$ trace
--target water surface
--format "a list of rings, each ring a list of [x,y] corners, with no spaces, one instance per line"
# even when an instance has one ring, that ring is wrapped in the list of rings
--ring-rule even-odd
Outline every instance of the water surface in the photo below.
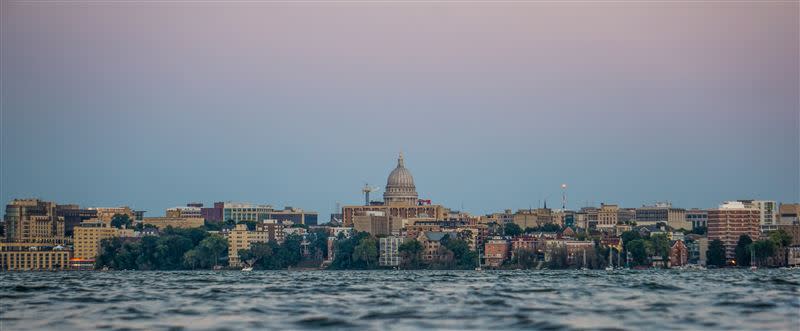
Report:
[[[623,271],[312,271],[305,272],[269,271],[241,272],[237,271],[149,272],[68,272],[0,273],[0,330],[44,329],[75,330],[95,329],[128,330],[188,329],[197,330],[278,329],[378,329],[405,330],[409,329],[588,330],[797,330],[800,323],[800,272],[789,270],[755,270],[678,271],[670,270]]]

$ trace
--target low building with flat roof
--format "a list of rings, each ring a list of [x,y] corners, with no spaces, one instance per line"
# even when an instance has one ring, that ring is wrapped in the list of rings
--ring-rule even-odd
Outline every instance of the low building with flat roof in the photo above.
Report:
[[[150,225],[154,226],[160,230],[162,230],[170,226],[174,228],[198,228],[204,226],[204,218],[173,217],[145,217],[142,222],[143,225]]]

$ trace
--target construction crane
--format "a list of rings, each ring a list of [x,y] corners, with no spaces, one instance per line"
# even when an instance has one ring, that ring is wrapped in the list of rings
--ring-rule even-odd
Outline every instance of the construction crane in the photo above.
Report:
[[[365,206],[369,206],[370,204],[370,196],[369,196],[371,192],[376,192],[380,190],[380,186],[370,187],[368,183],[365,183],[364,188],[362,188],[362,193],[364,194],[365,198]]]

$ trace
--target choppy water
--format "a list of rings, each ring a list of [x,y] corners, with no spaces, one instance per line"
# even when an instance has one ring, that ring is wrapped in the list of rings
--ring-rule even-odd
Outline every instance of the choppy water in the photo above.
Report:
[[[800,272],[788,270],[711,270],[705,271],[322,271],[301,272],[268,271],[245,273],[236,271],[214,272],[75,272],[49,273],[0,273],[0,330],[69,329],[347,329],[482,329],[568,330],[589,329],[626,330],[698,330],[702,329],[755,330],[798,330],[800,326]]]

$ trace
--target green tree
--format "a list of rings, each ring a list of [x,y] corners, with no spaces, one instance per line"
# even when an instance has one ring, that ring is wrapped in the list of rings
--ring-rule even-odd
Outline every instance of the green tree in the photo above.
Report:
[[[331,269],[355,269],[360,267],[355,265],[353,261],[353,255],[355,248],[360,242],[362,239],[371,236],[366,232],[357,232],[349,238],[347,238],[341,233],[335,245],[335,258],[331,265]]]
[[[453,239],[447,238],[443,240],[444,246],[453,253],[454,257],[455,267],[459,269],[474,269],[477,264],[477,252],[470,249],[468,243],[461,239]]]
[[[558,245],[554,244],[547,247],[546,257],[548,268],[553,269],[562,269],[568,267],[568,253],[567,249],[565,245]],[[586,252],[587,256],[589,256],[590,252]]]
[[[204,229],[207,231],[221,231],[223,223],[221,222],[215,222],[206,220],[204,223]]]
[[[651,255],[657,256],[661,256],[665,260],[669,258],[670,242],[668,238],[665,234],[659,234],[650,236],[650,241],[652,244],[652,251]]]
[[[634,265],[641,266],[649,265],[649,256],[647,250],[647,245],[645,239],[636,239],[627,243],[626,246],[634,264]]]
[[[378,255],[377,242],[374,237],[366,237],[361,239],[357,246],[354,248],[352,260],[354,265],[363,268],[368,269],[377,266],[378,259]]]
[[[708,265],[713,266],[722,267],[726,265],[726,255],[724,243],[720,239],[715,239],[709,243],[708,249],[706,253],[707,263]]]
[[[523,232],[519,225],[518,225],[514,223],[508,223],[504,225],[504,234],[507,236],[517,236],[523,233]]]
[[[202,268],[210,268],[220,264],[220,260],[227,255],[228,244],[227,239],[219,235],[210,235],[205,238],[194,248],[191,250],[195,250],[198,252],[190,254],[197,258],[197,261],[186,261],[186,254],[184,254],[184,265],[196,265]]]
[[[786,247],[790,246],[793,240],[793,237],[783,229],[781,229],[774,231],[770,232],[769,239],[777,245],[781,247]]]
[[[626,231],[621,234],[620,238],[621,238],[623,245],[624,250],[628,250],[628,246],[627,245],[634,240],[636,240],[643,239],[638,231]]]
[[[517,267],[525,269],[531,269],[536,267],[537,261],[537,254],[533,250],[529,249],[519,249],[514,252],[514,263]]]
[[[754,242],[747,234],[742,234],[739,238],[737,244],[735,248],[735,262],[737,266],[747,267],[751,265],[751,249],[750,245]]]
[[[774,256],[776,252],[777,245],[773,241],[769,240],[760,240],[753,243],[752,247],[756,261],[755,261],[758,265],[762,266],[767,264],[768,259]]]
[[[416,239],[406,241],[397,248],[401,257],[401,262],[400,266],[405,269],[419,269],[422,265],[422,256],[421,256],[423,249],[422,244]]]
[[[792,236],[783,229],[781,229],[774,231],[770,232],[769,236],[769,240],[773,242],[775,245],[776,250],[775,261],[778,266],[785,266],[787,262],[787,248],[791,245],[793,240]]]
[[[112,218],[111,222],[111,226],[117,228],[130,228],[132,223],[131,219],[130,218],[127,214],[115,214]]]

